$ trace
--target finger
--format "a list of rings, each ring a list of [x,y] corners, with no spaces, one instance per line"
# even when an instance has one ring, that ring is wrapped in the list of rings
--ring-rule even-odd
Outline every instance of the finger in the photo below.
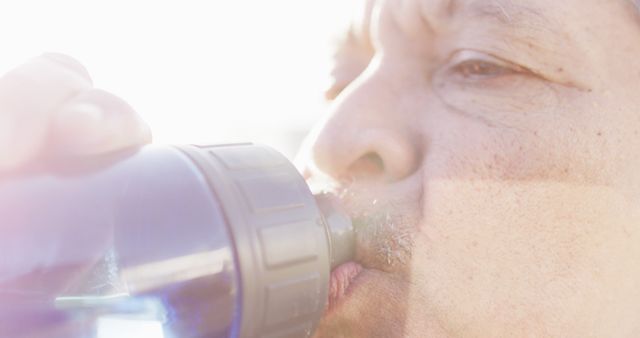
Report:
[[[150,130],[131,106],[117,96],[100,89],[89,89],[82,92],[64,104],[54,115],[54,119],[51,125],[51,135],[52,149],[58,155],[88,155],[105,153],[140,145],[150,142],[151,138]]]
[[[75,60],[61,54],[44,54],[12,70],[0,77],[0,171],[8,170],[19,166],[33,159],[41,150],[45,141],[52,112],[66,100],[83,90],[90,88],[92,84],[89,76],[85,69]]]

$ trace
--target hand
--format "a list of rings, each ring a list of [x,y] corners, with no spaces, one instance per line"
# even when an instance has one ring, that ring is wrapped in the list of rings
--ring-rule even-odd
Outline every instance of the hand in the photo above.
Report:
[[[45,54],[31,60],[0,77],[0,173],[15,170],[42,157],[56,157],[101,154],[124,148],[148,143],[151,138],[150,130],[133,109],[123,100],[108,92],[94,88],[89,74],[85,68],[73,58],[60,54]]]

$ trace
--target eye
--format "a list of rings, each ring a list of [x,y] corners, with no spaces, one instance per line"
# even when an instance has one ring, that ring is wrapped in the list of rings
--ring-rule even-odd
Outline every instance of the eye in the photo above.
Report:
[[[509,75],[513,75],[525,72],[525,69],[516,65],[487,54],[479,52],[466,50],[456,53],[451,59],[448,71],[450,75],[458,77],[463,80],[474,81],[486,80]]]
[[[483,77],[494,77],[512,73],[511,70],[500,65],[481,60],[469,60],[461,63],[457,65],[452,70],[464,78]]]

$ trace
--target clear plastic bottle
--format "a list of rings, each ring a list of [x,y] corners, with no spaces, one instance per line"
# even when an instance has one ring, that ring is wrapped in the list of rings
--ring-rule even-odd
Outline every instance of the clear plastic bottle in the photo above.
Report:
[[[0,180],[0,338],[145,338],[310,337],[327,304],[330,267],[351,259],[353,252],[353,234],[350,220],[326,199],[312,195],[304,180],[286,158],[269,148],[247,144],[221,146],[148,146],[136,151],[111,156],[54,164]]]
[[[63,169],[52,167],[40,173],[36,172],[0,181],[0,337],[81,338],[135,338],[229,337],[234,335],[234,319],[239,307],[238,280],[230,238],[219,203],[196,166],[176,149],[150,147],[113,164],[97,164],[98,169],[74,164]]]

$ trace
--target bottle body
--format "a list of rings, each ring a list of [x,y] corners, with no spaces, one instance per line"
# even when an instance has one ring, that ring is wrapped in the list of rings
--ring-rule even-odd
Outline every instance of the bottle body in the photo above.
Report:
[[[221,205],[201,171],[185,154],[172,147],[146,147],[134,154],[97,170],[88,170],[84,173],[46,172],[0,182],[0,337],[83,337],[91,338],[164,337],[168,338],[231,337],[237,336],[241,294],[233,244]]]

